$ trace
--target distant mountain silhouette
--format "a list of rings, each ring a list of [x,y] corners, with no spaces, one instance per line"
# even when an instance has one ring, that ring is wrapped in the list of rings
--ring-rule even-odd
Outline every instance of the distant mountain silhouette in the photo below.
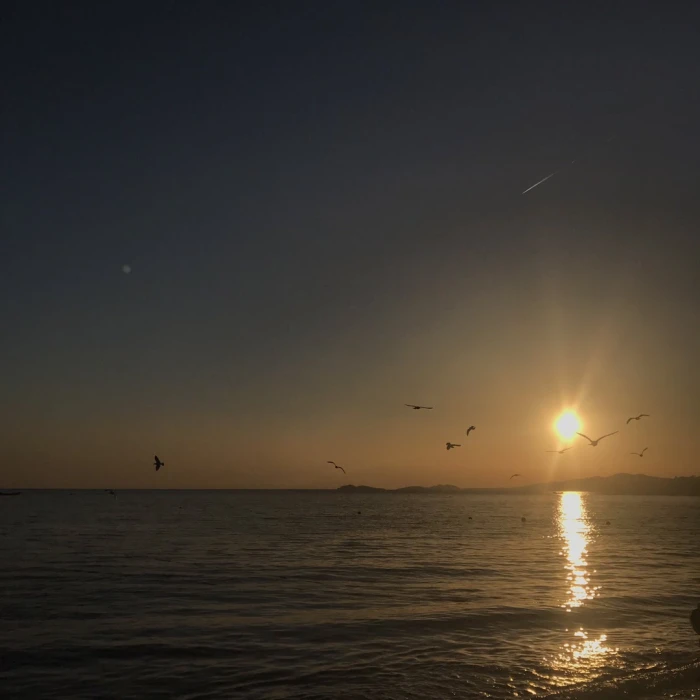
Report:
[[[598,476],[581,479],[570,480],[520,487],[514,490],[521,492],[564,491],[583,491],[595,493],[614,495],[665,495],[688,496],[700,496],[700,476],[666,478],[637,474],[620,473],[607,477]]]
[[[597,476],[580,479],[545,483],[507,488],[460,488],[453,485],[438,485],[429,487],[411,486],[395,489],[384,489],[363,485],[357,486],[351,485],[341,486],[337,490],[342,492],[359,493],[381,492],[386,493],[507,493],[512,494],[535,493],[543,493],[555,491],[577,491],[613,495],[655,495],[700,496],[700,476],[666,478],[637,474],[621,473],[606,477]]]

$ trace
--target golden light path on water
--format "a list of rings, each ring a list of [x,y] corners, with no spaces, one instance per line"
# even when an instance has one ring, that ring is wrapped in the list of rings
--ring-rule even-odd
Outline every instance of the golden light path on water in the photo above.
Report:
[[[562,606],[568,613],[583,606],[598,595],[599,587],[591,585],[587,556],[591,533],[591,527],[582,494],[577,492],[562,492],[560,496],[558,511],[558,533],[563,545],[561,553],[565,558],[565,568],[568,572],[567,579],[567,588]],[[554,669],[565,673],[567,682],[589,680],[595,676],[595,670],[611,662],[609,657],[616,654],[617,650],[606,645],[607,635],[601,634],[597,639],[590,639],[582,626],[575,630],[566,629],[573,635],[572,641],[562,644],[562,651],[549,661]]]

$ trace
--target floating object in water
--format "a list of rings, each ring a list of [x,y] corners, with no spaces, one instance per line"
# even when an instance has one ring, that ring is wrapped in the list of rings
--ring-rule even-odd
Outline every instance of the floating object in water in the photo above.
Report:
[[[17,491],[12,491],[14,492],[0,492],[0,496],[16,496],[21,495],[21,492]]]
[[[700,602],[696,609],[692,611],[690,616],[691,624],[695,632],[700,636]]]

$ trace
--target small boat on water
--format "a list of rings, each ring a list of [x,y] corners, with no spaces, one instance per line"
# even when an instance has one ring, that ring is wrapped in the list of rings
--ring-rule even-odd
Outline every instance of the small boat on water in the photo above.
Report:
[[[17,496],[21,494],[21,492],[17,491],[8,492],[4,492],[0,491],[0,496]]]

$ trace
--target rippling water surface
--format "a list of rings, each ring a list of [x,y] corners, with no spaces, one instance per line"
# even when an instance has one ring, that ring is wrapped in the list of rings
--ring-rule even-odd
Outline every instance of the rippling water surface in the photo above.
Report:
[[[0,502],[0,697],[4,698],[529,698],[700,698],[700,650],[687,616],[700,600],[700,499],[596,496],[569,492],[542,496],[365,494],[318,492],[119,492],[116,499],[102,492],[29,492]]]

